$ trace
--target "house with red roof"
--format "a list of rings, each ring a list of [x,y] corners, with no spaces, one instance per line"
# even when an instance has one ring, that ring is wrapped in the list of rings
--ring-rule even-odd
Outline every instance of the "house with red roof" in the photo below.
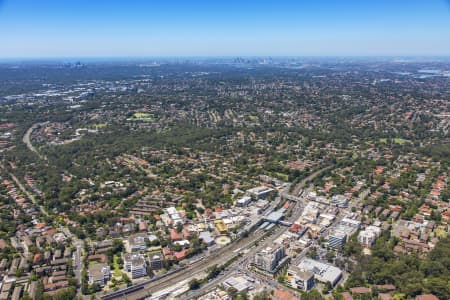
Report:
[[[183,238],[182,234],[177,232],[175,228],[172,228],[170,231],[170,237],[172,242],[175,241],[181,241]]]
[[[52,235],[58,232],[57,231],[55,228],[51,228],[47,230],[44,232],[44,235]]]
[[[174,255],[177,260],[181,261],[181,260],[185,259],[186,255],[186,250],[180,250],[182,251],[175,252]]]

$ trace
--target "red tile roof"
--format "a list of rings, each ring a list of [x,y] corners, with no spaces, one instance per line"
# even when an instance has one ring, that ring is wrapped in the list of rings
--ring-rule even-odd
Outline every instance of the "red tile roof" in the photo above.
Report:
[[[392,284],[384,284],[382,285],[376,285],[377,289],[382,290],[388,291],[392,291],[396,290],[396,287]]]
[[[355,287],[350,289],[352,294],[367,294],[371,293],[371,289],[366,287]]]
[[[341,295],[343,296],[344,300],[353,300],[353,298],[349,292],[343,292]]]
[[[45,227],[47,225],[44,223],[37,223],[35,226],[36,229],[41,229]]]
[[[40,259],[41,258],[41,254],[40,253],[36,253],[33,258],[33,263],[37,263]]]
[[[182,235],[175,230],[177,229],[172,228],[170,232],[170,237],[172,241],[177,241],[182,240]]]
[[[288,291],[283,290],[275,289],[272,298],[274,300],[297,300],[298,298],[293,295],[293,294]]]
[[[183,251],[175,252],[174,255],[177,259],[178,260],[182,260],[184,259],[186,255],[186,251],[185,250],[181,250]]]
[[[7,247],[6,241],[2,239],[0,239],[0,249],[3,249]]]
[[[424,295],[420,295],[416,296],[416,300],[438,300],[440,299],[436,296],[431,294],[422,294]]]
[[[52,235],[58,232],[57,231],[55,228],[50,228],[52,229],[48,229],[44,234],[45,235]]]
[[[379,295],[378,296],[380,300],[392,300],[392,296],[390,294],[386,293],[379,293]]]

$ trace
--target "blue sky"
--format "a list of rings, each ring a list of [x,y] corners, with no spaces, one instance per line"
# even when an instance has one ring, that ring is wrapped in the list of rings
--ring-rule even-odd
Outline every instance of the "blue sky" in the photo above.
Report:
[[[240,0],[198,0],[166,1],[148,0],[0,0],[0,58],[29,57],[175,56],[237,56],[268,55],[272,56],[333,55],[450,55],[450,1],[440,0],[291,0]]]

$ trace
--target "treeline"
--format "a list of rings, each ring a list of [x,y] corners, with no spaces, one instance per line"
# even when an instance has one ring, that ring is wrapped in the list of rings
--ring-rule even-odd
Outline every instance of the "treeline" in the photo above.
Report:
[[[394,253],[393,248],[399,241],[387,232],[380,237],[371,249],[373,255],[369,256],[362,255],[360,252],[356,255],[357,262],[346,284],[346,288],[361,286],[366,286],[388,284],[392,284],[396,286],[398,292],[403,294],[407,297],[414,297],[417,295],[430,293],[439,297],[439,299],[450,299],[450,288],[449,284],[450,274],[450,237],[443,238],[430,253],[426,257],[422,258],[417,255],[407,255]]]
[[[429,156],[430,157],[435,161],[439,161],[447,165],[450,165],[450,143],[448,142],[442,142],[444,143],[439,143],[421,148],[421,152],[425,155]]]

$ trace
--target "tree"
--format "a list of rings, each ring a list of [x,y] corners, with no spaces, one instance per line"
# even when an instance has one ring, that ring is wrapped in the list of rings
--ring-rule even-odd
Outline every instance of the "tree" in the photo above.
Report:
[[[181,233],[181,232],[183,228],[183,224],[179,223],[178,223],[176,227],[176,231],[179,233]]]
[[[287,276],[283,274],[279,276],[277,280],[278,280],[279,283],[283,283],[286,282],[287,278]]]
[[[332,262],[333,262],[335,255],[334,251],[331,250],[327,252],[326,257],[327,261],[331,263]]]
[[[252,299],[253,300],[268,300],[272,299],[270,292],[268,290],[264,290],[260,292],[255,294]]]
[[[318,254],[317,255],[317,251],[315,247],[311,248],[307,255],[310,258],[314,259],[316,258]]]
[[[324,299],[320,293],[317,289],[312,289],[312,290],[308,292],[303,294],[301,298],[303,300],[322,300]]]
[[[222,270],[217,264],[215,264],[207,269],[208,274],[207,277],[208,281],[210,279],[212,279],[218,276]]]
[[[189,283],[189,289],[191,290],[195,290],[200,288],[201,282],[197,279],[196,278],[192,279]]]
[[[75,299],[76,293],[76,288],[74,287],[68,287],[70,288],[66,288],[59,291],[51,298],[54,300],[62,300]]]
[[[124,248],[124,246],[122,240],[118,239],[114,239],[113,242],[112,249],[112,253],[115,254],[123,252]]]
[[[433,278],[429,279],[425,279],[425,291],[432,294],[436,295],[439,299],[449,299],[450,297],[450,286],[449,281],[444,278]]]
[[[238,300],[248,300],[248,295],[246,291],[241,291],[243,292],[238,293],[236,297],[233,299]]]
[[[361,254],[362,250],[362,246],[361,245],[357,240],[357,238],[358,232],[357,232],[351,236],[348,241],[343,247],[343,252],[345,256],[352,256]]]
[[[28,293],[28,292],[25,291],[24,294],[20,299],[23,300],[32,300],[32,299]]]
[[[122,272],[122,278],[127,285],[127,286],[131,286],[132,285],[132,281],[131,280],[127,274]]]
[[[227,289],[227,290],[228,297],[229,295],[232,299],[236,299],[236,298],[238,294],[238,292],[235,288],[231,287]]]
[[[99,292],[101,290],[101,286],[100,288],[99,284],[95,283],[89,286],[89,294],[91,294]]]
[[[326,283],[323,288],[322,292],[323,294],[327,294],[332,290],[332,286],[330,282],[326,282]]]

